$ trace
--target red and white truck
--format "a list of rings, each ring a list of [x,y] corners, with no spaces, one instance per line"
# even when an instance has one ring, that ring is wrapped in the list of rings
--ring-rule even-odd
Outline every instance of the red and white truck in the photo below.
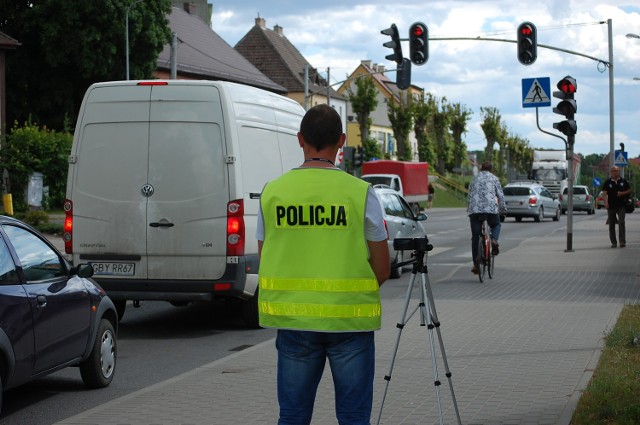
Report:
[[[383,185],[388,186],[400,193],[407,200],[416,216],[422,209],[419,203],[427,203],[429,192],[428,187],[429,179],[428,175],[429,165],[427,162],[412,162],[388,160],[376,160],[363,163],[361,178],[373,185]]]

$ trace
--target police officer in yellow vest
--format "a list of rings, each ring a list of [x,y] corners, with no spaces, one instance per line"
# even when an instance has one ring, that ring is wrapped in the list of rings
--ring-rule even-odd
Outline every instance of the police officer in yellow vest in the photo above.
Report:
[[[390,262],[382,209],[376,194],[367,183],[336,168],[333,161],[345,141],[341,119],[334,109],[326,105],[316,105],[303,116],[298,137],[305,158],[303,164],[266,185],[262,193],[257,233],[260,257],[259,282],[259,310],[261,326],[277,328],[278,371],[277,376],[280,411],[279,425],[310,424],[316,393],[328,357],[335,387],[336,415],[340,424],[370,424],[373,393],[374,361],[374,330],[380,329],[381,315],[379,287],[389,276]]]

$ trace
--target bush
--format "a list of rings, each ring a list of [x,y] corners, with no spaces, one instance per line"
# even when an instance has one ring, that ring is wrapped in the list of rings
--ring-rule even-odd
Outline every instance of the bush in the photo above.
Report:
[[[1,147],[0,170],[8,169],[10,184],[9,190],[12,194],[16,210],[26,209],[27,205],[25,195],[30,175],[34,172],[43,172],[43,184],[49,187],[49,196],[45,201],[49,204],[48,207],[55,208],[61,207],[65,199],[66,181],[68,166],[68,158],[71,148],[73,137],[70,132],[58,132],[50,130],[45,127],[41,128],[28,122],[22,127],[18,127],[16,123],[9,134],[5,136]]]
[[[23,220],[26,223],[32,226],[37,227],[43,224],[47,224],[49,221],[49,215],[45,211],[39,210],[35,210],[33,211],[29,211],[25,213]]]

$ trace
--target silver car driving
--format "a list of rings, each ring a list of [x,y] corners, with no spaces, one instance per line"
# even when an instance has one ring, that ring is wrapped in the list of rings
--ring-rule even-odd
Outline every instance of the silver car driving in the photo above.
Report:
[[[389,237],[388,242],[392,268],[390,278],[399,278],[403,272],[402,267],[393,267],[397,264],[411,259],[412,251],[396,251],[393,247],[393,241],[397,238],[422,238],[427,236],[421,222],[427,219],[426,214],[420,213],[416,216],[407,202],[403,197],[394,190],[387,188],[376,187],[375,190],[377,195],[381,202],[385,215],[385,222]],[[405,268],[412,267],[408,264]]]
[[[590,192],[588,187],[583,185],[575,185],[573,188],[573,203],[572,207],[573,211],[586,211],[589,215],[595,213],[595,197]],[[568,206],[568,187],[565,187],[560,196],[560,203],[562,210],[562,214],[566,213]]]
[[[506,185],[503,189],[506,206],[506,212],[501,217],[501,222],[507,217],[514,217],[516,221],[520,222],[523,217],[528,217],[533,218],[535,222],[539,222],[546,218],[552,218],[554,222],[559,220],[561,215],[561,207],[558,198],[554,195],[545,187],[535,182],[514,182]]]

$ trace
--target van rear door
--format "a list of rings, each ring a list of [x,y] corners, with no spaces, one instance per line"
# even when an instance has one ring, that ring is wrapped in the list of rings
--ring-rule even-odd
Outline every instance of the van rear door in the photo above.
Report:
[[[146,203],[146,231],[148,271],[148,279],[219,279],[226,269],[226,243],[227,203],[229,199],[229,175],[226,160],[225,135],[220,93],[216,87],[203,85],[169,85],[153,86],[150,98],[148,167]]]
[[[73,190],[69,195],[73,202],[73,247],[74,263],[93,261],[97,276],[116,277],[124,275],[142,279],[147,278],[146,247],[146,202],[142,203],[141,189],[147,180],[149,125],[149,108],[150,86],[97,86],[88,93],[76,133],[77,142],[71,158],[70,175]]]

